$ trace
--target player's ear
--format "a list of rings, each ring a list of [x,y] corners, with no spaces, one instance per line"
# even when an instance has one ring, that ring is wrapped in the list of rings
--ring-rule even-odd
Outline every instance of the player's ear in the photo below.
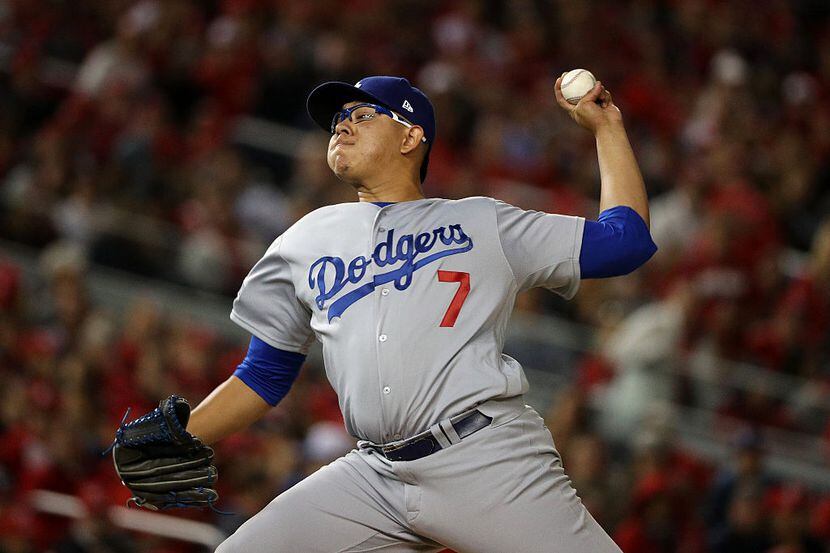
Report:
[[[424,133],[423,129],[419,126],[413,126],[405,129],[405,133],[401,145],[401,154],[407,154],[415,150],[421,144]]]

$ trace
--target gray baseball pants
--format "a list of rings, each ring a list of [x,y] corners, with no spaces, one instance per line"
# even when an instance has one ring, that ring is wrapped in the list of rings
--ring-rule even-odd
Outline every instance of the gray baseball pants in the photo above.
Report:
[[[355,450],[323,468],[280,495],[219,546],[217,553],[273,553],[436,552],[448,547],[459,553],[618,553],[622,552],[586,510],[567,477],[551,436],[541,417],[517,398],[485,403],[478,409],[494,418],[491,425],[440,451],[413,461],[390,461],[371,450]]]

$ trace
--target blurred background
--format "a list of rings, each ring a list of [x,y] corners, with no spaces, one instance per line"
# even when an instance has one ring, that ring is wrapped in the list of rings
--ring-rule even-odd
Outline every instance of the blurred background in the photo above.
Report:
[[[245,274],[273,239],[301,216],[322,205],[355,200],[350,188],[335,181],[324,161],[327,134],[313,128],[303,106],[308,91],[321,81],[381,74],[405,75],[432,97],[439,125],[424,192],[431,196],[490,195],[525,208],[597,218],[599,179],[594,141],[554,104],[554,78],[570,68],[589,68],[611,90],[622,111],[651,196],[652,235],[660,250],[644,268],[625,278],[583,282],[577,298],[567,303],[546,292],[525,294],[517,304],[506,351],[524,363],[533,388],[528,401],[544,414],[579,496],[626,553],[710,552],[808,553],[829,551],[830,521],[830,5],[826,1],[566,0],[322,0],[1,0],[0,5],[0,552],[205,552],[279,493],[353,446],[315,351],[288,397],[261,424],[218,445],[220,506],[234,516],[184,510],[173,517],[123,508],[127,495],[103,452],[127,407],[138,417],[174,391],[197,403],[243,359],[248,337],[228,320],[231,302]]]

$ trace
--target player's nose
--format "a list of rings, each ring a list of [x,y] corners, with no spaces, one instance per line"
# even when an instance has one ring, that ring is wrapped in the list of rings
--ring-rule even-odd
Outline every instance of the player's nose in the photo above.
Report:
[[[354,135],[354,123],[348,118],[346,118],[335,125],[334,134],[345,134],[348,136]]]

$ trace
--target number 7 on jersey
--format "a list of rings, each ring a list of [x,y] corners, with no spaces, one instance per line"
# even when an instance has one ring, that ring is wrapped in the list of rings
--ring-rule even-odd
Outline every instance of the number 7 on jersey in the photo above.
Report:
[[[470,290],[470,274],[466,272],[462,272],[438,270],[437,273],[439,282],[458,282],[459,286],[440,324],[441,327],[453,327]]]

